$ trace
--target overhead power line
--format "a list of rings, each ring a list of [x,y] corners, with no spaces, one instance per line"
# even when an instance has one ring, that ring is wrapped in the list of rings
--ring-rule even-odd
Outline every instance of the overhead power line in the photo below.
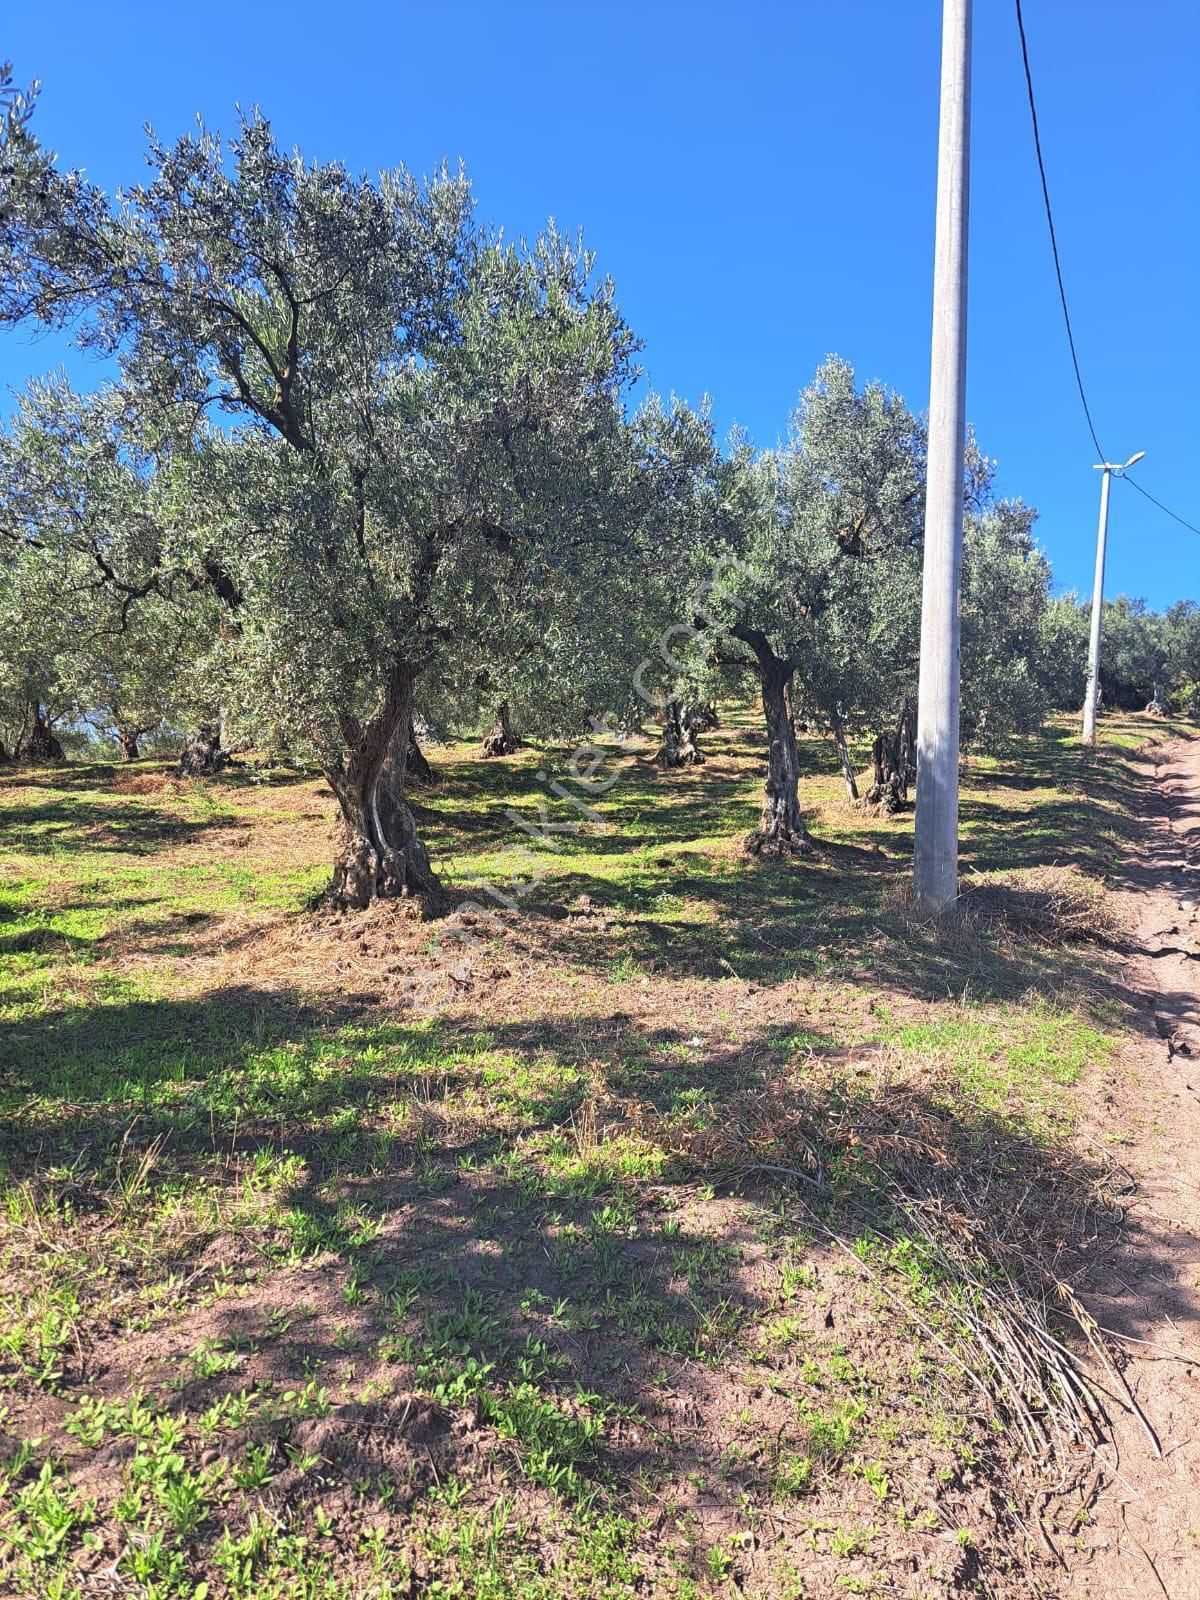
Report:
[[[1082,407],[1093,444],[1101,461],[1107,460],[1098,438],[1084,386],[1065,289],[1044,161],[1022,9],[1022,0],[1015,0],[1015,4],[1036,156],[1040,179],[1057,283],[1071,359]],[[1190,531],[1200,536],[1200,528],[1165,505],[1127,474],[1122,474],[1125,480],[1166,515]]]
[[[1035,148],[1058,288],[1072,363],[1082,406],[1094,446],[1101,460],[1107,459],[1099,442],[1085,390],[1080,367],[1065,289],[1041,143],[1039,125],[1021,4],[1021,0],[1015,0],[1016,12]]]
[[[1182,526],[1195,534],[1200,535],[1200,528],[1175,512],[1151,494],[1139,483],[1127,474],[1123,474],[1124,480],[1160,510]]]

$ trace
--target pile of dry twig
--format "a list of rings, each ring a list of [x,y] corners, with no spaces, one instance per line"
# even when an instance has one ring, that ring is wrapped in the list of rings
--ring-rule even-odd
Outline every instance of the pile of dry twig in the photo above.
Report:
[[[1101,883],[1070,866],[1058,865],[976,875],[965,884],[962,899],[963,913],[987,926],[1051,946],[1088,942],[1103,943],[1110,941],[1118,930],[1112,904]]]
[[[1121,1374],[1119,1356],[1073,1290],[1097,1250],[1110,1244],[1122,1224],[1127,1177],[1120,1168],[1099,1166],[1068,1149],[1053,1149],[1023,1137],[996,1118],[972,1117],[934,1081],[887,1082],[881,1065],[851,1082],[813,1058],[799,1082],[782,1075],[723,1107],[719,1123],[674,1126],[672,1141],[678,1157],[727,1183],[767,1178],[793,1185],[808,1226],[849,1254],[940,1355],[984,1395],[1030,1455],[1079,1463],[1079,1444],[1106,1439],[1111,1400],[1140,1413]]]

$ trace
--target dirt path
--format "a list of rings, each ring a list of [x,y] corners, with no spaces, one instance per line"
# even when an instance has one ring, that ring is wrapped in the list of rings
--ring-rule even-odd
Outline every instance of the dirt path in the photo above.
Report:
[[[1116,1063],[1090,1131],[1135,1179],[1129,1230],[1120,1247],[1093,1274],[1087,1299],[1100,1324],[1123,1337],[1130,1360],[1124,1374],[1162,1449],[1157,1456],[1142,1421],[1118,1411],[1114,1448],[1104,1451],[1109,1481],[1090,1513],[1085,1551],[1073,1563],[1068,1592],[1116,1600],[1200,1600],[1200,741],[1172,741],[1147,748],[1139,762],[1145,781],[1143,824],[1137,856],[1119,867],[1132,937],[1117,986],[1139,1020],[1137,1034]]]

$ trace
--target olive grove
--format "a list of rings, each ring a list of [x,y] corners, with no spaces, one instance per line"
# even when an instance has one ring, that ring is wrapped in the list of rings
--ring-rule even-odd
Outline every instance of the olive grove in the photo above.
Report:
[[[434,899],[438,886],[405,798],[405,768],[418,682],[427,677],[443,697],[517,673],[536,674],[553,704],[586,698],[615,660],[605,641],[656,591],[655,569],[671,559],[670,508],[696,431],[678,409],[628,418],[620,402],[634,375],[635,340],[581,245],[549,231],[530,248],[507,246],[474,226],[466,180],[444,172],[423,183],[400,171],[373,181],[281,152],[265,120],[247,119],[229,149],[207,132],[151,149],[152,179],[116,201],[58,165],[28,137],[20,134],[4,212],[2,317],[76,327],[81,342],[119,357],[127,436],[136,450],[149,410],[185,454],[191,546],[173,553],[236,609],[237,644],[223,698],[262,739],[276,738],[321,764],[348,828],[333,895],[348,905],[407,891]],[[581,655],[593,663],[586,686],[570,668]]]
[[[219,769],[228,736],[320,767],[334,792],[346,830],[330,893],[343,906],[409,893],[436,904],[439,883],[407,798],[410,779],[429,776],[420,742],[426,727],[480,737],[491,756],[621,719],[639,725],[648,699],[664,716],[663,767],[694,764],[721,696],[753,686],[762,711],[767,753],[763,817],[746,842],[754,854],[805,854],[811,845],[798,794],[798,727],[827,735],[851,797],[860,796],[851,743],[872,745],[868,801],[898,810],[913,784],[925,470],[925,424],[895,393],[830,357],[804,392],[783,443],[762,451],[738,433],[719,449],[707,411],[650,398],[633,405],[639,343],[583,244],[554,230],[517,245],[479,223],[462,173],[356,175],[282,150],[264,117],[245,117],[229,144],[203,129],[172,144],[151,140],[147,181],[113,196],[57,162],[32,133],[30,100],[9,96],[0,173],[0,325],[64,328],[116,372],[86,397],[60,379],[30,386],[0,440],[0,750],[32,760],[62,756],[61,734],[92,726],[134,759],[146,737],[186,733],[189,770]],[[963,737],[980,744],[1035,725],[1046,708],[1079,703],[1081,605],[1051,596],[1049,565],[1033,539],[1034,511],[996,494],[995,469],[971,438],[964,462]],[[1110,607],[1103,680],[1118,702],[1163,677],[1178,698],[1200,681],[1200,623],[1186,605],[1159,619],[1122,600]],[[644,662],[656,639],[665,643],[648,687]]]

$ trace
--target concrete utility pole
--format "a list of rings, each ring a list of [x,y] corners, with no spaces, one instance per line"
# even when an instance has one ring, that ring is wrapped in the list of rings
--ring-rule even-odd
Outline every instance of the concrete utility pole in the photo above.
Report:
[[[1112,474],[1120,476],[1131,466],[1144,457],[1145,451],[1134,454],[1125,464],[1099,463],[1092,469],[1102,471],[1100,506],[1090,632],[1087,683],[1082,718],[1082,741],[1094,746],[1096,738],[1096,720],[1100,686],[1099,677],[1103,597],[1110,482]]]
[[[959,594],[962,549],[965,412],[971,38],[971,0],[943,0],[942,52],[926,508],[918,708],[914,883],[918,906],[938,913],[955,903],[957,891],[960,653]]]

